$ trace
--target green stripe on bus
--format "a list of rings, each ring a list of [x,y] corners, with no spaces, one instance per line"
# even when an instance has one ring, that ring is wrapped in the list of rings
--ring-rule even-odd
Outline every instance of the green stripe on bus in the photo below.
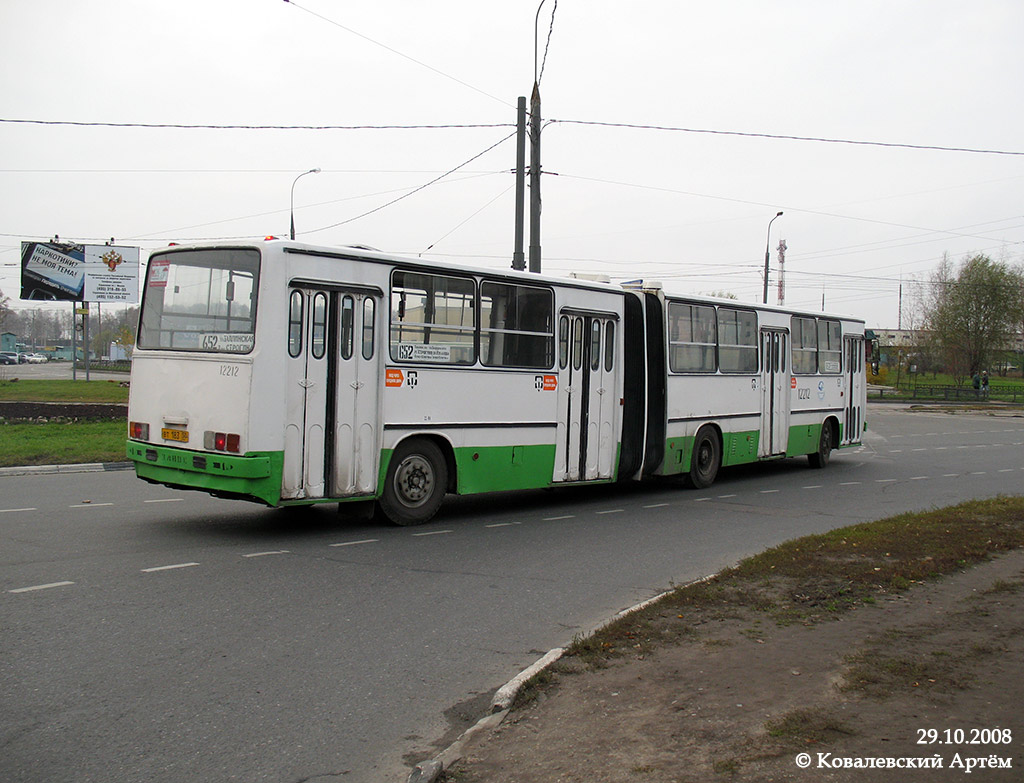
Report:
[[[127,441],[126,456],[135,463],[137,477],[173,486],[250,497],[276,507],[280,502],[283,462],[283,452],[257,452],[239,456],[205,452],[195,452],[177,448]]]
[[[553,444],[456,448],[454,452],[457,471],[457,493],[470,494],[482,492],[536,488],[551,485],[554,470],[555,448]]]
[[[790,457],[803,455],[817,452],[820,440],[822,423],[790,426],[786,455]]]

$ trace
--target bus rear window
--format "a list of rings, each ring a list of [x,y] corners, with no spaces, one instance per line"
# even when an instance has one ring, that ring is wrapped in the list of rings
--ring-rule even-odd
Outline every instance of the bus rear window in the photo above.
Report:
[[[260,254],[254,249],[218,248],[193,251],[186,250],[153,255],[150,259],[141,313],[138,341],[139,348],[248,354],[253,348]]]

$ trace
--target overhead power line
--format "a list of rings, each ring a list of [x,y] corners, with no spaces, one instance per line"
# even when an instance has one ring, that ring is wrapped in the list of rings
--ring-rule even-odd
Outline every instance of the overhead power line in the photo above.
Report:
[[[298,130],[317,131],[340,130],[425,130],[476,129],[514,127],[515,123],[446,124],[334,125],[278,125],[155,123],[94,121],[48,120],[13,118],[0,118],[0,123],[51,126],[97,127],[155,129],[212,130]]]
[[[788,140],[908,149],[1017,156],[1024,156],[1024,152],[962,147],[872,141],[819,137],[707,129],[667,126],[564,119],[550,119],[549,122],[555,123],[617,128],[731,136],[780,140]]]
[[[60,120],[46,120],[23,118],[0,118],[0,124],[23,124],[47,126],[98,127],[154,129],[275,131],[323,131],[479,129],[515,127],[515,123],[481,123],[350,125],[311,124],[301,125],[255,124],[161,123]],[[1017,156],[1024,156],[1024,151],[890,142],[755,132],[692,128],[673,126],[551,118],[545,120],[545,125],[556,124],[713,135],[878,147],[886,148]]]
[[[290,5],[309,14],[314,17],[356,36],[420,66],[427,69],[436,74],[441,76],[511,108],[511,104],[479,88],[412,57],[394,48],[361,33],[336,21],[304,7],[290,0],[284,0]]]

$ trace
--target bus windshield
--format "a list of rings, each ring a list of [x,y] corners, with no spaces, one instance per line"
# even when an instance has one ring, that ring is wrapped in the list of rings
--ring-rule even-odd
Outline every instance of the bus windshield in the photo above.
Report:
[[[153,255],[150,260],[142,307],[138,340],[139,348],[228,353],[249,353],[253,347],[260,255],[256,249],[214,248],[214,249],[174,251]]]

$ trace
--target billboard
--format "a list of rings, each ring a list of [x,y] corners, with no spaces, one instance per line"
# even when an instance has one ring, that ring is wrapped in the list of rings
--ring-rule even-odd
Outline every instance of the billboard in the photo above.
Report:
[[[84,300],[90,302],[108,302],[137,303],[139,298],[139,248],[122,246],[100,246],[86,245],[84,262],[85,276],[85,293]]]
[[[100,245],[86,245],[50,242],[22,242],[22,273],[21,300],[53,300],[134,303],[138,302],[139,249],[135,247]]]
[[[22,275],[21,300],[81,300],[84,292],[84,246],[71,244],[35,242],[22,242]]]

